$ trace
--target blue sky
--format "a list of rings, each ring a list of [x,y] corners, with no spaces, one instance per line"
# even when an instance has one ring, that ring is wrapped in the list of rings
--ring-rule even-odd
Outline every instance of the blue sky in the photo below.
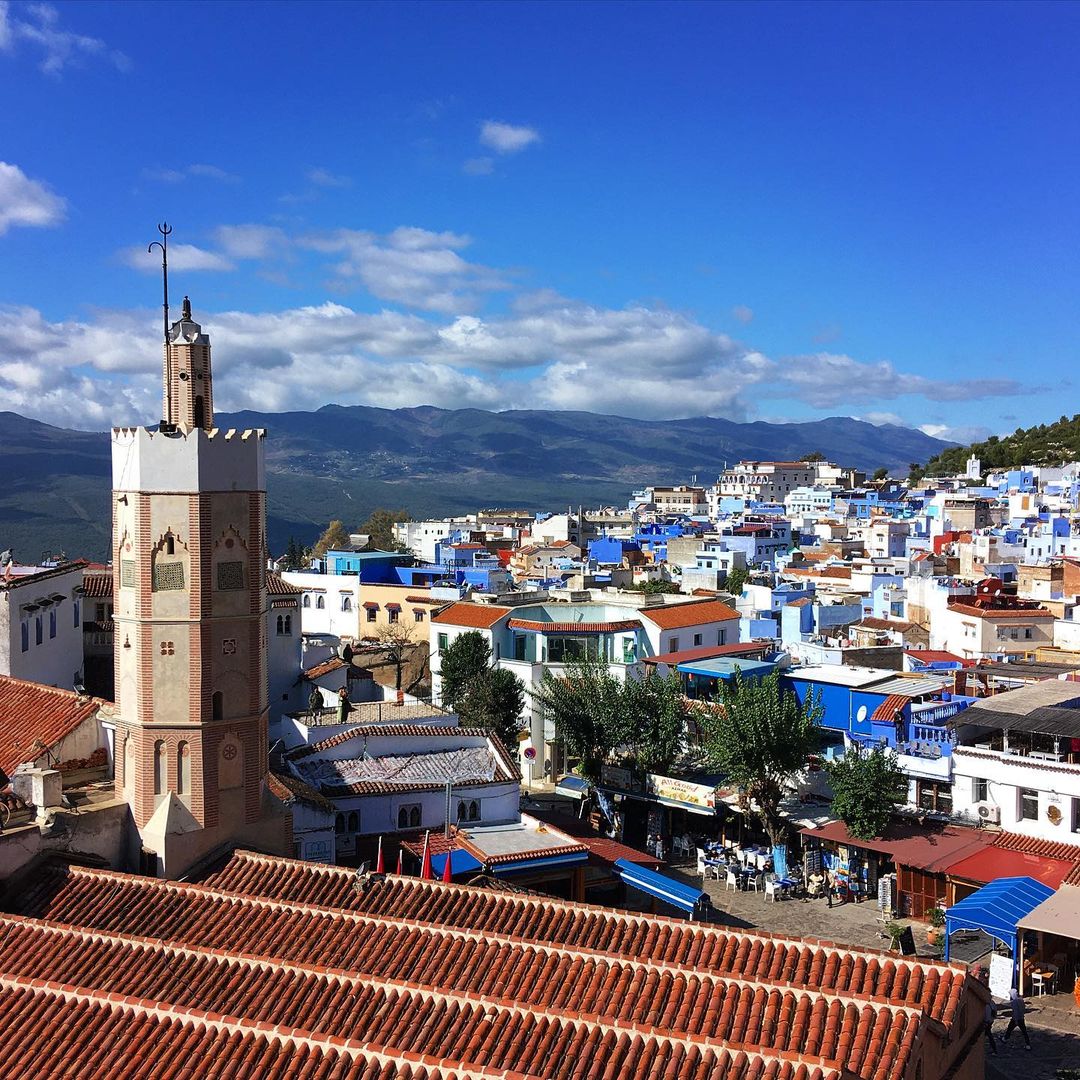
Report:
[[[706,4],[30,4],[0,3],[0,407],[88,429],[154,417],[158,402],[160,285],[143,253],[163,217],[174,225],[173,298],[187,293],[215,343],[216,398],[220,408],[309,409],[331,401],[383,405],[579,408],[652,418],[706,414],[761,420],[853,415],[963,437],[1072,414],[1080,273],[1080,121],[1076,107],[1080,7],[1072,5]]]

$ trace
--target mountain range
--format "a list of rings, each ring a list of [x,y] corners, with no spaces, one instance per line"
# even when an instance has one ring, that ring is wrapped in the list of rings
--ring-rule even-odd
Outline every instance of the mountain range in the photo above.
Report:
[[[416,518],[464,513],[498,505],[550,510],[567,505],[624,505],[632,490],[651,483],[712,482],[723,468],[740,460],[795,460],[816,451],[841,464],[871,470],[884,466],[904,475],[911,462],[922,462],[954,445],[902,426],[878,426],[842,416],[802,423],[742,423],[714,418],[649,421],[584,412],[449,410],[428,406],[397,409],[328,405],[314,412],[217,414],[219,428],[267,428],[268,533],[271,550],[281,550],[290,536],[309,544],[333,517],[354,528],[376,507],[405,508]],[[110,526],[110,449],[108,433],[61,429],[9,412],[0,412],[0,472],[7,480],[0,492],[0,549],[13,546],[20,561],[32,562],[45,552],[106,559]]]

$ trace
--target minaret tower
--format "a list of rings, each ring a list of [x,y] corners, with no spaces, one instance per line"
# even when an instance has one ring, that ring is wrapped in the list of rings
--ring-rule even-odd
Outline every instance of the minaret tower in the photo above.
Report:
[[[186,296],[181,317],[167,329],[166,414],[160,429],[118,428],[112,432],[115,681],[117,706],[116,785],[128,801],[141,844],[143,869],[175,877],[230,842],[284,852],[288,838],[284,819],[266,808],[268,693],[266,665],[265,520],[265,430],[221,431],[214,428],[209,338],[193,320]]]

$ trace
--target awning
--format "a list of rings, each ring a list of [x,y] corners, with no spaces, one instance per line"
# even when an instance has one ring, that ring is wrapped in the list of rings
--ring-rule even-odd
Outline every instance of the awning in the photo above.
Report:
[[[689,913],[693,913],[697,909],[707,900],[707,894],[698,888],[674,880],[664,875],[623,859],[618,859],[615,863],[615,868],[624,883]]]
[[[1023,929],[1031,929],[1071,939],[1080,939],[1080,887],[1065,885],[1020,920],[1019,927]]]
[[[380,605],[376,602],[368,601],[363,603],[363,608],[370,610],[378,610]]]
[[[451,870],[454,875],[480,870],[482,864],[467,851],[458,848],[448,853],[451,860]],[[447,853],[431,855],[432,871],[438,879],[444,871]]]
[[[500,875],[522,871],[541,869],[556,866],[582,864],[588,861],[588,850],[584,847],[578,852],[571,852],[550,856],[537,856],[511,862],[497,863],[491,866],[491,872],[496,875]]]
[[[589,785],[587,781],[580,777],[567,775],[559,779],[555,786],[554,793],[567,797],[579,800],[584,798],[588,793]]]
[[[961,930],[980,930],[1004,943],[1012,952],[1014,979],[1018,961],[1017,928],[1032,911],[1054,894],[1053,889],[1029,877],[997,878],[946,911],[945,961],[949,960],[951,934]]]

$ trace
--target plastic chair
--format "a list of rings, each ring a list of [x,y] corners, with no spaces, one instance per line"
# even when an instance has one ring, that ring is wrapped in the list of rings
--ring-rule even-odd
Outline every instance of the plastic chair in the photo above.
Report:
[[[756,873],[748,876],[746,886],[748,890],[752,890],[758,893],[760,884],[759,879],[763,875]]]
[[[709,868],[705,862],[705,853],[703,849],[697,847],[696,852],[696,858],[697,872],[702,875],[703,879],[707,877]]]
[[[738,877],[734,871],[728,869],[726,873],[725,886],[725,891],[739,891],[739,882]]]
[[[1046,978],[1042,972],[1032,971],[1031,973],[1032,991],[1034,996],[1043,996],[1046,992]]]
[[[778,901],[782,892],[780,885],[775,879],[765,881],[765,899],[767,901],[771,897],[774,903]]]

